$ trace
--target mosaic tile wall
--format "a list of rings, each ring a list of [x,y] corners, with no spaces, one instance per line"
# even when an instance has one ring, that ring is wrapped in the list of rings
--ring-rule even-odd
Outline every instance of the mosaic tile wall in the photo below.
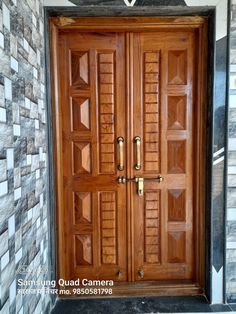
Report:
[[[230,85],[229,108],[229,140],[228,144],[229,148],[228,169],[228,201],[227,224],[227,285],[226,283],[228,302],[236,302],[236,0],[233,0],[232,3],[231,18],[232,16],[231,25],[231,40],[230,71]]]
[[[46,148],[46,129],[44,93],[45,93],[44,76],[43,6],[41,0],[0,0],[0,310],[1,314],[10,313],[45,313],[50,299],[46,296],[34,295],[20,296],[17,292],[17,281],[18,277],[34,280],[48,277],[48,257],[47,197],[46,191],[47,173]],[[26,270],[22,271],[24,265],[28,266]]]

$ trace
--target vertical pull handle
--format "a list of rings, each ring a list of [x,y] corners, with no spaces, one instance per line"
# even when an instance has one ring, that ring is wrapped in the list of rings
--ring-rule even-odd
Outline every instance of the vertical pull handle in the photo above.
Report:
[[[118,148],[118,155],[119,153],[118,160],[118,165],[117,167],[119,171],[123,171],[124,169],[124,139],[123,137],[119,137],[117,138]]]
[[[136,165],[135,163],[134,167],[136,170],[140,170],[141,168],[141,138],[138,136],[137,135],[134,139],[134,141],[136,148],[135,146],[136,152]]]

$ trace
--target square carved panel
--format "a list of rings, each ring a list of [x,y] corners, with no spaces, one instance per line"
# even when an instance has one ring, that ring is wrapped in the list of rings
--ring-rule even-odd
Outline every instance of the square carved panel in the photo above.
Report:
[[[72,130],[75,131],[83,131],[90,130],[90,100],[87,98],[80,98],[74,97],[72,100],[72,126]]]
[[[177,189],[170,189],[172,190],[168,190],[168,220],[171,221],[185,221],[186,211],[186,201],[185,190]]]
[[[185,50],[172,50],[174,51],[169,51],[168,56],[168,83],[171,85],[185,85],[187,82],[187,51]]]
[[[71,51],[71,82],[73,86],[78,86],[78,85],[83,88],[84,87],[85,88],[89,86],[89,53],[86,51]]]
[[[168,262],[171,263],[184,263],[186,260],[186,232],[184,231],[176,231],[174,232],[169,232],[168,235]]]
[[[91,145],[90,143],[78,142],[74,142],[73,145],[73,166],[74,174],[87,173],[91,173],[91,163],[92,165],[91,158]]]
[[[82,234],[78,235],[75,235],[74,239],[75,243],[74,242],[75,248],[75,265],[92,265],[92,235],[90,234]]]
[[[169,96],[168,99],[168,129],[171,130],[185,130],[186,128],[186,96]]]
[[[74,199],[74,223],[76,224],[91,223],[92,221],[92,196],[91,192],[75,192],[73,193]]]
[[[174,174],[177,173],[185,173],[186,155],[186,141],[184,140],[180,140],[178,141],[168,141],[168,173]]]

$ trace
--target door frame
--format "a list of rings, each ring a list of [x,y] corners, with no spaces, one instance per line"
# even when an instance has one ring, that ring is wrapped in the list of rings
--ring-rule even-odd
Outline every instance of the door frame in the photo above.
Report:
[[[52,269],[52,277],[58,279],[63,277],[60,268],[58,247],[62,245],[62,238],[57,226],[63,227],[60,218],[60,183],[57,166],[60,162],[58,151],[55,143],[60,143],[60,128],[58,106],[57,79],[51,79],[57,77],[57,36],[59,28],[68,29],[74,29],[90,31],[98,30],[107,31],[111,30],[116,31],[136,31],[145,29],[147,31],[169,28],[182,29],[187,27],[196,29],[199,35],[199,49],[198,54],[201,66],[201,77],[205,79],[202,85],[204,88],[198,88],[197,96],[201,105],[197,128],[200,132],[197,141],[197,155],[202,157],[201,148],[204,148],[204,159],[203,163],[197,162],[197,184],[199,188],[197,191],[195,200],[201,209],[196,216],[198,217],[197,243],[198,242],[195,255],[199,257],[196,280],[200,284],[185,283],[180,286],[179,284],[151,283],[149,285],[146,283],[135,284],[135,289],[130,282],[124,285],[117,283],[113,290],[116,296],[123,295],[184,295],[203,294],[210,295],[210,250],[211,210],[209,194],[211,190],[211,167],[208,166],[211,161],[212,133],[212,123],[213,117],[212,110],[213,88],[213,78],[210,72],[213,64],[212,57],[213,38],[211,30],[213,18],[213,9],[184,9],[178,11],[178,16],[171,14],[168,15],[166,11],[158,9],[158,14],[155,14],[152,7],[144,13],[151,16],[149,17],[134,18],[138,10],[139,16],[144,15],[143,11],[136,9],[136,12],[129,12],[131,17],[124,17],[120,18],[113,14],[113,18],[105,17],[101,19],[101,12],[96,12],[99,18],[80,17],[80,19],[75,19],[81,16],[90,16],[86,10],[77,9],[75,15],[75,9],[61,8],[58,11],[46,9],[46,28],[48,36],[46,40],[47,101],[48,105],[48,133],[49,153],[49,176],[51,225],[53,228],[50,233],[50,244],[55,250],[50,254],[53,262]],[[128,27],[125,22],[129,21]],[[205,51],[203,55],[201,48]],[[207,56],[207,49],[209,53]]]

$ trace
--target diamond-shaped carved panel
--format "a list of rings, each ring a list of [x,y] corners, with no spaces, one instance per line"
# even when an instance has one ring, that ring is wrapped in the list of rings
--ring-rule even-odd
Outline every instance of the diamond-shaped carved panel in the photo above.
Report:
[[[72,101],[72,116],[73,130],[76,131],[85,131],[90,129],[90,102],[88,98],[73,98]]]
[[[187,51],[185,50],[179,50],[175,51],[169,51],[168,56],[168,83],[172,85],[181,85],[186,84],[187,80]]]
[[[184,263],[186,260],[186,232],[184,231],[176,231],[174,232],[169,232],[168,235],[168,262],[171,263]]]
[[[75,238],[75,264],[78,265],[91,265],[92,263],[92,236],[90,235],[76,235]]]
[[[168,141],[168,173],[173,173],[171,174],[180,173],[185,173],[185,168],[186,160],[185,162],[186,156],[186,141],[184,140],[180,140],[178,141]]]
[[[91,223],[92,219],[92,202],[91,193],[89,192],[75,192],[74,195],[74,223],[76,224],[87,223]]]
[[[169,96],[168,99],[168,129],[171,130],[185,130],[186,128],[186,96]]]
[[[177,189],[171,189],[173,190],[168,190],[168,220],[171,221],[185,221],[185,213],[186,203],[185,190]]]
[[[87,173],[91,173],[91,144],[89,143],[80,143],[76,142],[78,143],[73,143],[73,166],[74,174]]]
[[[71,77],[72,85],[74,86],[78,86],[85,87],[89,85],[89,53],[87,52],[82,52],[72,51],[71,54]]]

